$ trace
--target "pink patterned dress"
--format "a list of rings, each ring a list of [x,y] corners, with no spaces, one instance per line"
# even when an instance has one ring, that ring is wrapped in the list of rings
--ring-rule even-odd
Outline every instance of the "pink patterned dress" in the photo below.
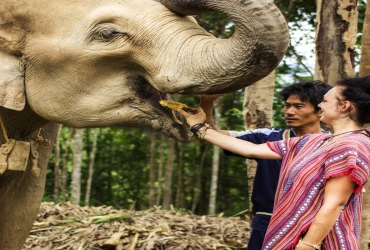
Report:
[[[366,135],[360,132],[350,133],[336,138],[331,143],[330,147],[322,143],[332,135],[308,135],[285,140],[267,143],[270,149],[283,157],[279,181],[275,198],[275,205],[273,213],[264,242],[263,249],[270,249],[279,250],[294,249],[301,235],[307,231],[323,202],[326,181],[330,178],[346,175],[358,185],[329,233],[324,240],[323,248],[331,250],[338,249],[342,250],[346,249],[351,250],[360,249],[361,216],[363,195],[362,191],[363,185],[368,181],[370,156],[370,134],[367,130]]]

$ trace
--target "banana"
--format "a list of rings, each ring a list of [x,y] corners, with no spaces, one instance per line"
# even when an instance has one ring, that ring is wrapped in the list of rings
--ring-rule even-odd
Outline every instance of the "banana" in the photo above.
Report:
[[[184,109],[189,108],[188,106],[179,102],[175,102],[170,100],[161,100],[159,103],[164,107],[171,109],[173,118],[174,118],[175,122],[182,125],[184,123],[178,119],[176,113],[175,115],[175,110],[180,109]]]
[[[161,100],[159,103],[164,107],[168,108],[172,110],[182,109],[186,108],[190,108],[188,106],[179,102],[175,102],[170,100]]]

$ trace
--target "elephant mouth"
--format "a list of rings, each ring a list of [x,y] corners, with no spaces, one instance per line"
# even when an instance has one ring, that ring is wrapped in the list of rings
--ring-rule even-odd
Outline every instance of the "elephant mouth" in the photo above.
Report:
[[[171,101],[171,95],[167,93],[160,92],[158,91],[160,98],[154,106],[156,107],[160,106],[160,108],[161,112],[165,112],[166,116],[162,116],[162,119],[163,127],[166,127],[166,124],[170,118],[170,122],[175,130],[179,130],[180,131],[179,136],[182,138],[180,139],[177,137],[178,135],[175,136],[177,140],[182,141],[187,141],[189,138],[184,126],[183,118],[181,114],[175,110],[168,107],[164,107],[161,103],[163,101]]]
[[[189,138],[183,124],[182,117],[177,111],[166,108],[161,105],[159,101],[167,101],[171,100],[170,94],[162,92],[152,86],[144,77],[140,76],[131,76],[128,80],[136,95],[139,98],[140,106],[149,105],[149,111],[144,112],[148,114],[148,119],[153,121],[153,119],[158,121],[151,127],[155,130],[159,130],[163,133],[179,141],[183,141],[184,142],[189,140]]]

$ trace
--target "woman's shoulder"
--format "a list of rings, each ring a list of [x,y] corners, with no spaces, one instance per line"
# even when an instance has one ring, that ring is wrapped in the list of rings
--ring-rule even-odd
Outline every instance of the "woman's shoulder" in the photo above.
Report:
[[[354,150],[358,152],[361,151],[365,153],[366,155],[370,155],[370,138],[368,134],[359,133],[355,133],[353,134],[337,138],[334,139],[332,143],[332,151]]]
[[[324,133],[326,134],[308,134],[304,135],[300,138],[304,139],[302,138],[306,139],[304,140],[315,141],[322,140],[330,138],[332,135],[328,133]]]

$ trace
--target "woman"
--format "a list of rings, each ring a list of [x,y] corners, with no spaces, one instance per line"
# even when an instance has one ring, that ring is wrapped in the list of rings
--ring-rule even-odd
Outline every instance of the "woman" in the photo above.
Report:
[[[263,249],[295,249],[299,250],[322,249],[360,249],[360,243],[362,200],[363,196],[362,191],[363,185],[368,181],[370,156],[370,133],[364,129],[364,125],[370,122],[370,77],[345,79],[341,81],[324,96],[323,102],[318,105],[322,112],[321,121],[332,126],[334,133],[330,135],[321,134],[309,135],[259,145],[236,139],[213,130],[204,122],[206,118],[201,108],[194,109],[197,114],[190,114],[182,110],[178,110],[186,119],[192,133],[209,142],[225,149],[249,158],[282,159],[282,164],[274,210],[264,242]]]

